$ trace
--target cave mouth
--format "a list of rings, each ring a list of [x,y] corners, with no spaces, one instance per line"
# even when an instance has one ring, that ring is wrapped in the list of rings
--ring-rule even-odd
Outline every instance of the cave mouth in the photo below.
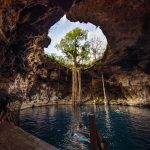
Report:
[[[88,60],[84,62],[86,67],[87,66],[89,67],[98,63],[103,57],[107,47],[107,41],[106,37],[102,31],[99,26],[95,26],[94,24],[88,23],[80,23],[79,21],[75,22],[71,22],[71,21],[67,19],[66,15],[65,14],[62,18],[49,29],[48,36],[51,40],[51,42],[47,48],[44,48],[44,52],[46,56],[47,55],[51,61],[56,61],[61,62],[62,60],[62,59],[67,61],[64,63],[70,63],[65,59],[67,59],[63,52],[57,48],[56,47],[56,46],[66,35],[68,33],[76,28],[79,28],[83,30],[87,31],[87,41],[89,44],[89,53]],[[85,41],[81,41],[81,43],[79,44],[81,44]]]

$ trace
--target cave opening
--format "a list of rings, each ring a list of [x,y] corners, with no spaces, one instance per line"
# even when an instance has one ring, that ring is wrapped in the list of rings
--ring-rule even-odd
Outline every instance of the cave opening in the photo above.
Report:
[[[79,21],[75,22],[71,22],[71,21],[67,19],[66,15],[65,14],[62,18],[49,29],[48,36],[51,40],[51,41],[47,48],[44,48],[44,53],[50,57],[57,57],[59,58],[55,60],[57,60],[62,58],[66,59],[66,56],[64,56],[63,52],[56,47],[56,46],[67,33],[76,28],[80,28],[87,31],[87,41],[89,42],[90,46],[90,51],[89,56],[90,54],[90,59],[87,60],[91,63],[94,61],[96,62],[97,61],[100,59],[102,59],[105,52],[107,48],[107,39],[100,27],[95,25],[91,23],[80,23]],[[87,62],[86,62],[87,64],[89,63]]]
[[[51,38],[51,42],[48,47],[44,49],[44,52],[49,61],[51,61],[55,63],[57,62],[61,67],[64,67],[68,69],[72,72],[72,93],[71,100],[73,101],[74,105],[83,101],[82,98],[82,78],[86,78],[81,76],[83,71],[91,68],[97,64],[101,65],[104,54],[107,48],[107,40],[101,29],[90,23],[71,22],[66,18],[65,14],[58,22],[49,29],[49,34],[47,35]],[[60,66],[59,68],[56,72],[51,75],[51,78],[55,78],[55,74],[59,79],[60,77]],[[59,82],[60,78],[57,82],[58,87],[57,89],[59,92],[59,86],[60,88]],[[92,75],[92,79],[93,81],[93,77]],[[105,98],[103,99],[106,99],[106,95]],[[104,85],[103,88],[104,90]]]

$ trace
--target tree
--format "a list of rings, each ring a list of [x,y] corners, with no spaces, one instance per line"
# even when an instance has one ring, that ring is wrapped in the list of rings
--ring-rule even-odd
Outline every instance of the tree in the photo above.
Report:
[[[79,28],[76,28],[74,29],[65,35],[65,37],[61,39],[60,43],[56,45],[56,47],[57,49],[62,51],[67,60],[70,64],[72,71],[72,101],[74,105],[79,104],[81,100],[81,68],[88,59],[89,57],[90,51],[89,47],[90,47],[89,43],[87,40],[87,31]]]
[[[93,37],[90,42],[90,48],[91,54],[93,57],[94,61],[96,61],[102,57],[103,53],[105,48],[101,47],[103,46],[101,39],[98,37]]]
[[[83,63],[84,60],[85,62],[88,58],[89,54],[89,42],[85,40],[87,40],[87,31],[85,30],[83,30],[79,28],[75,28],[75,29],[66,34],[66,36],[62,39],[61,39],[60,43],[56,45],[56,48],[62,51],[62,52],[68,60],[70,64],[71,64],[76,67],[80,67]]]
[[[56,60],[57,55],[54,53],[49,54],[51,55],[47,55],[48,59],[53,62],[57,61]]]
[[[54,53],[49,54],[51,55],[47,55],[48,59],[53,62],[59,62],[60,65],[64,65],[66,62],[63,56],[58,56]]]

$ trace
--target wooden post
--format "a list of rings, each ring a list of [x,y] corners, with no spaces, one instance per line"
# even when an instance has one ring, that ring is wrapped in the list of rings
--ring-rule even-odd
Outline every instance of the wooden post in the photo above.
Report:
[[[90,134],[91,148],[91,150],[100,150],[98,149],[97,140],[96,128],[95,121],[95,116],[91,114],[90,116],[89,114],[89,120]]]
[[[95,116],[91,114],[90,116],[89,114],[89,120],[90,134],[91,148],[91,150],[109,150],[108,144],[107,143],[100,132],[98,130],[95,123]]]
[[[106,141],[98,130],[97,131],[97,142],[99,149],[100,150],[109,150],[109,149],[108,145]]]

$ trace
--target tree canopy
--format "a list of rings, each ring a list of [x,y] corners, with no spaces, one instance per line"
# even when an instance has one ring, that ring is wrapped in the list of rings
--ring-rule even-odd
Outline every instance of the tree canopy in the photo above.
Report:
[[[78,28],[78,27],[67,33],[55,47],[57,48],[57,50],[61,51],[63,55],[61,56],[60,56],[55,53],[53,53],[49,55],[48,56],[49,59],[54,62],[55,61],[66,67],[70,68],[70,70],[73,66],[82,69],[86,69],[91,67],[97,63],[101,63],[101,60],[103,56],[104,52],[106,48],[103,44],[102,38],[95,36],[89,39],[87,39],[88,35],[88,31],[86,30],[85,30]]]
[[[87,35],[88,31],[87,30],[83,30],[79,28],[75,28],[75,29],[66,34],[64,38],[62,39],[61,39],[60,43],[56,45],[56,47],[57,49],[62,51],[62,52],[65,56],[69,63],[77,67],[79,67],[85,62],[83,61],[87,61],[89,57],[90,47],[90,45],[88,41],[87,40]]]

